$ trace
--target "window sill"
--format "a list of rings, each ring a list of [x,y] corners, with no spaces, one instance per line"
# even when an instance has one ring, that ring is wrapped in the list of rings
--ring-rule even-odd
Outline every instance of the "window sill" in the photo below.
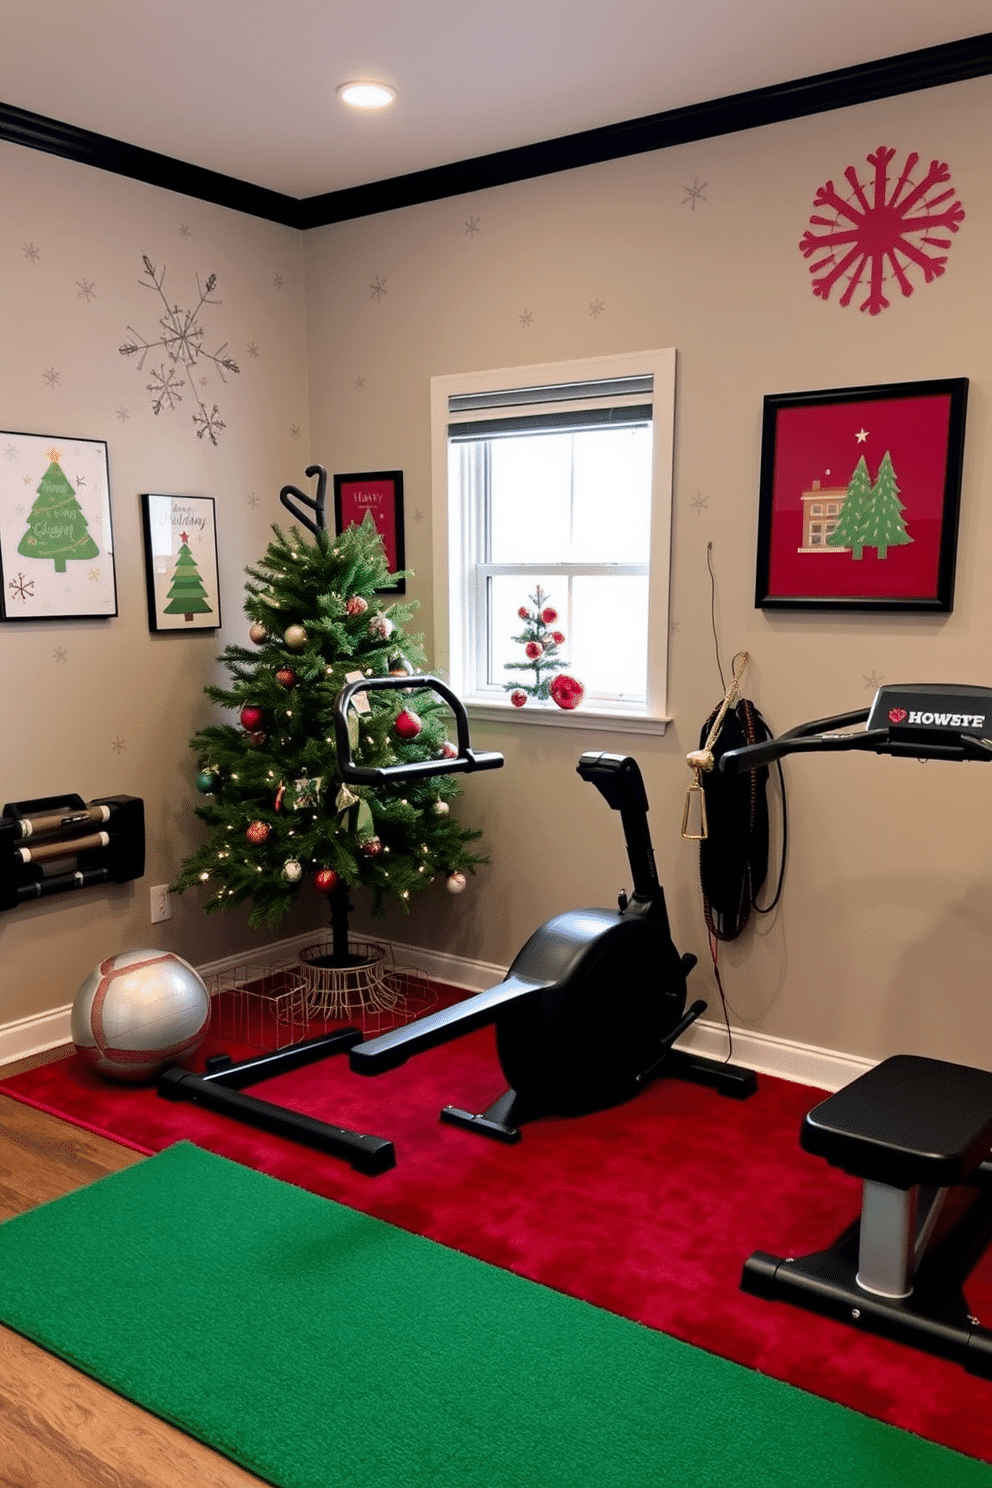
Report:
[[[509,704],[466,700],[465,706],[470,721],[482,723],[511,723],[515,725],[540,726],[557,729],[580,729],[629,734],[663,735],[672,721],[670,717],[653,716],[597,710],[581,706],[574,710],[535,706],[529,703],[519,709]]]

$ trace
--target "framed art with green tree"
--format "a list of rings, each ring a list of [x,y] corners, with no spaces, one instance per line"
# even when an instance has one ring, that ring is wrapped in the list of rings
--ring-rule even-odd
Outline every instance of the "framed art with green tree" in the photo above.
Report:
[[[0,441],[0,612],[4,620],[109,617],[118,614],[106,442],[100,440],[2,432]]]
[[[755,603],[759,608],[948,612],[952,609],[968,383],[965,377],[765,396],[763,417]]]
[[[151,631],[179,631],[184,633],[218,629],[221,623],[214,499],[206,497],[149,494],[142,497],[149,624]]]

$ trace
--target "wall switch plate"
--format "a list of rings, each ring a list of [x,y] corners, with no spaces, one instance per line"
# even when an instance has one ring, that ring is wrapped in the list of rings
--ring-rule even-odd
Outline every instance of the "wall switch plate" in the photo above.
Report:
[[[171,906],[170,897],[167,885],[157,885],[150,888],[150,923],[155,924],[171,919]]]

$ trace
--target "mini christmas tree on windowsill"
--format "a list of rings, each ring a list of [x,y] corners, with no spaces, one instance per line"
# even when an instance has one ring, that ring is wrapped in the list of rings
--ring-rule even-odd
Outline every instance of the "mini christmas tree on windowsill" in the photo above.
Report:
[[[585,693],[581,683],[561,671],[568,663],[558,654],[566,636],[556,627],[559,617],[556,609],[546,603],[548,597],[539,585],[530,598],[532,609],[522,605],[517,612],[524,630],[511,638],[524,646],[525,660],[505,663],[506,670],[530,673],[530,680],[504,683],[514,707],[523,707],[530,698],[542,703],[552,701],[565,710],[575,709]]]

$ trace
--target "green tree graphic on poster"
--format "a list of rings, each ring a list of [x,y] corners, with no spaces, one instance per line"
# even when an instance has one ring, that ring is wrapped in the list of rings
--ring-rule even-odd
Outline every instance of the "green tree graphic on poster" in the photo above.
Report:
[[[188,546],[188,533],[182,532],[181,537],[181,546],[177,556],[172,580],[167,597],[169,601],[162,613],[169,615],[182,614],[187,622],[191,622],[195,614],[212,614],[212,607],[207,601],[206,591],[194,557]]]
[[[888,547],[907,545],[914,541],[907,531],[903,516],[904,506],[899,499],[899,487],[889,451],[885,451],[870,497],[862,513],[861,539],[865,547],[876,547],[878,559],[886,559]]]
[[[846,495],[836,528],[827,538],[827,545],[851,549],[853,559],[860,560],[865,542],[862,533],[863,515],[872,493],[872,487],[869,472],[864,456],[861,456],[848,484]]]
[[[91,559],[99,555],[100,549],[89,532],[87,522],[70,482],[60,467],[60,452],[54,448],[49,451],[50,464],[37,489],[37,498],[28,517],[28,529],[18,545],[17,552],[23,556],[43,560],[52,559],[56,573],[65,573],[67,562]]]

